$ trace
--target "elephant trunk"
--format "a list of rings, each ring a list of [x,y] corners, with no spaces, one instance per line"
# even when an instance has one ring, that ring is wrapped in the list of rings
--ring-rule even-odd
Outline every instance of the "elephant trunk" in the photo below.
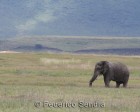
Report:
[[[93,75],[93,76],[89,82],[89,86],[91,87],[92,86],[92,82],[94,82],[99,74],[98,70],[97,72],[96,70]]]

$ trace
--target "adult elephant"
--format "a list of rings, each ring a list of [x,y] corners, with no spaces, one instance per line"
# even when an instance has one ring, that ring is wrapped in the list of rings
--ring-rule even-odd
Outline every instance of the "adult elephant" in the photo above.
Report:
[[[96,77],[97,79],[97,76],[102,74],[104,78],[104,82],[106,87],[109,87],[110,81],[114,81],[116,82],[116,86],[117,88],[121,85],[119,84],[123,84],[123,87],[127,87],[127,85],[129,78],[129,71],[126,65],[123,64],[118,62],[119,63],[114,63],[106,61],[101,61],[99,62],[95,65],[94,75],[93,73],[93,75],[90,81],[89,80],[89,84],[90,88],[92,86],[92,82],[95,81]]]

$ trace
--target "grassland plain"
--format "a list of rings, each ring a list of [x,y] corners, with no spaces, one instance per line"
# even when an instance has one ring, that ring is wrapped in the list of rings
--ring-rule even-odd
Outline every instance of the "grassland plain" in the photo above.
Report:
[[[9,54],[0,54],[0,112],[140,112],[140,57],[131,56],[127,56],[91,55],[66,54],[58,54],[36,53],[19,53],[17,54],[11,53]],[[111,82],[111,88],[105,88],[104,85],[102,75],[93,83],[93,87],[91,88],[88,87],[88,82],[92,75],[93,70],[95,63],[102,60],[106,60],[115,62],[118,61],[124,63],[129,67],[131,75],[129,81],[128,88],[115,88],[115,83]],[[62,107],[64,108],[54,107],[47,107],[45,102],[48,101],[51,103],[75,103],[77,104],[74,108]],[[91,103],[93,104],[98,103],[98,106],[90,107],[86,107],[86,103]],[[85,107],[78,107],[78,102],[85,102]],[[102,103],[105,107],[100,107]]]

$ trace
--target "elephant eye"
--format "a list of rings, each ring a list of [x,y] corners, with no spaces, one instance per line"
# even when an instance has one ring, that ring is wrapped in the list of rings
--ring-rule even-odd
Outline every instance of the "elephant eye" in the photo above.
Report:
[[[96,70],[100,70],[101,68],[100,67],[96,67]]]

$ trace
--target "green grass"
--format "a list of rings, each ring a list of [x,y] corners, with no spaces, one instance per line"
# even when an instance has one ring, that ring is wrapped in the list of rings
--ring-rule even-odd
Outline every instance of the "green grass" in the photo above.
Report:
[[[0,112],[139,112],[140,110],[140,65],[140,57],[118,56],[106,56],[90,55],[58,54],[36,53],[21,53],[17,54],[0,54]],[[95,63],[102,60],[106,60],[116,62],[118,61],[126,64],[130,70],[131,76],[128,84],[128,88],[115,88],[115,82],[111,82],[111,88],[105,88],[104,86],[103,77],[101,76],[93,83],[93,87],[91,88],[88,87],[88,82],[91,78]],[[77,106],[74,108],[54,108],[42,107],[44,101],[55,102],[73,102],[77,104],[79,101],[83,101],[86,103],[93,102],[104,103],[106,107],[102,108],[98,107],[90,108],[80,108]],[[33,103],[40,101],[42,106],[36,108]]]

